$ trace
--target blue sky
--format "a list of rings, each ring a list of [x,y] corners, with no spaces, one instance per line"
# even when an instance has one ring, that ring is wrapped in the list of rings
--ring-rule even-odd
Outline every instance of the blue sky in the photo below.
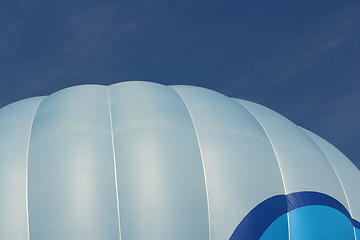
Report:
[[[168,85],[177,84],[197,85],[215,90],[229,96],[250,100],[271,108],[300,125],[320,135],[335,145],[360,167],[360,13],[360,1],[167,1],[118,1],[64,0],[60,1],[38,0],[10,0],[0,2],[0,107],[21,99],[41,95],[47,95],[63,88],[75,85],[93,83],[106,85],[127,80],[147,80]]]

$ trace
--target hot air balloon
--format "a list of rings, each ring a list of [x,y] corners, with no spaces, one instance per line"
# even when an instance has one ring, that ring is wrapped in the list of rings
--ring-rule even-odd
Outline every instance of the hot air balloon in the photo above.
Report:
[[[332,239],[351,240],[360,239],[360,173],[353,163],[332,145],[313,133],[298,126],[279,114],[265,107],[249,101],[231,98],[211,90],[192,86],[168,86],[147,82],[123,82],[109,86],[84,85],[67,88],[45,97],[36,97],[18,101],[0,109],[0,239],[9,240],[219,240],[229,239],[234,240]]]

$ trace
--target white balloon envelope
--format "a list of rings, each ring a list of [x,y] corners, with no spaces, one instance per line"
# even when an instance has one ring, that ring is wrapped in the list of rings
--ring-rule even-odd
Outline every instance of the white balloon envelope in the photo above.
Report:
[[[360,238],[360,172],[340,151],[318,136],[296,125],[284,117],[265,107],[245,100],[233,99],[211,90],[190,86],[168,86],[147,82],[122,82],[111,86],[85,85],[68,88],[46,97],[31,98],[16,102],[0,109],[0,239],[13,240],[219,240],[229,239],[234,240],[330,239],[355,240]]]

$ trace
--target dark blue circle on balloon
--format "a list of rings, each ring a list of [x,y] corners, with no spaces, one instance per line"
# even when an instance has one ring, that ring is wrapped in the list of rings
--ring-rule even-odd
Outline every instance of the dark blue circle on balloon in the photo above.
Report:
[[[242,239],[251,240],[262,240],[275,239],[279,240],[293,238],[304,240],[323,239],[332,239],[353,240],[355,231],[360,232],[360,226],[359,222],[353,219],[345,207],[339,201],[328,195],[322,193],[305,191],[293,193],[286,195],[278,195],[270,198],[262,202],[246,215],[237,227],[229,240],[238,240]]]

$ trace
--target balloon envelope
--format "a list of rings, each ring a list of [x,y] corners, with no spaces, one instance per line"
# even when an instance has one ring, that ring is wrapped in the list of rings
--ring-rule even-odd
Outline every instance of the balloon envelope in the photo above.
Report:
[[[115,240],[175,240],[194,239],[198,240],[249,239],[353,239],[360,238],[360,175],[358,169],[340,151],[318,136],[298,126],[279,114],[265,107],[245,100],[233,99],[211,90],[190,86],[168,86],[147,82],[124,82],[109,86],[85,85],[68,88],[46,97],[29,98],[9,105],[0,109],[0,239],[33,240]]]

